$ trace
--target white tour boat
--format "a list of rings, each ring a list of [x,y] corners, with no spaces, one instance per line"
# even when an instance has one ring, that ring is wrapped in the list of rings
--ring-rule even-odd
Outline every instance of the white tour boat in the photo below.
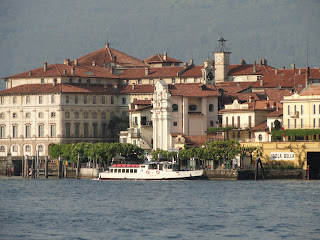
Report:
[[[203,170],[178,170],[177,167],[179,165],[169,162],[150,162],[152,163],[134,164],[114,164],[108,168],[109,170],[99,173],[99,180],[163,180],[186,179],[197,179],[203,177]]]

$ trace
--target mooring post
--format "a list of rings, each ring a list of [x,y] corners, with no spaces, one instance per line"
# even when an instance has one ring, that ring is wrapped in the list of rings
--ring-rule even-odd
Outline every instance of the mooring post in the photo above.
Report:
[[[29,177],[29,167],[28,160],[28,156],[24,156],[24,166],[23,170],[24,174],[23,172],[25,178]]]
[[[256,167],[255,176],[255,180],[258,180],[258,160],[256,160]]]
[[[31,178],[35,178],[35,156],[32,157],[31,172]]]
[[[67,178],[67,165],[65,165],[63,166],[64,170],[64,178]]]
[[[48,156],[45,156],[45,178],[48,178]]]
[[[76,178],[79,178],[80,172],[80,165],[81,161],[80,154],[78,154],[78,159],[76,173]]]
[[[59,156],[58,161],[58,177],[59,179],[62,178],[62,161],[61,156]]]

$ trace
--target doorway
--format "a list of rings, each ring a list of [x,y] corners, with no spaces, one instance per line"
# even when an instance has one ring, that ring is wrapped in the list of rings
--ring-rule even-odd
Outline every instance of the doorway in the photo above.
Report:
[[[320,179],[320,152],[307,152],[307,165],[309,165],[309,179]]]

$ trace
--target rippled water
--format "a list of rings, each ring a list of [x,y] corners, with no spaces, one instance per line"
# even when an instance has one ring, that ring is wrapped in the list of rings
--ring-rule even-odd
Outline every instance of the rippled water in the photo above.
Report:
[[[67,179],[25,179],[1,178],[0,183],[0,239],[177,239],[320,239],[320,181],[315,181],[176,181],[102,181]]]

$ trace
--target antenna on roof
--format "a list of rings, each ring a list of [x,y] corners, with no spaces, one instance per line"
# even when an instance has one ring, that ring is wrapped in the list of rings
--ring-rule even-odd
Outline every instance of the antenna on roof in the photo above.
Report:
[[[104,44],[109,46],[108,36],[108,32],[109,30],[110,29],[106,28],[106,44]]]
[[[292,47],[292,55],[293,59],[292,60],[292,64],[296,63],[293,61],[295,61],[294,58],[294,47]]]

